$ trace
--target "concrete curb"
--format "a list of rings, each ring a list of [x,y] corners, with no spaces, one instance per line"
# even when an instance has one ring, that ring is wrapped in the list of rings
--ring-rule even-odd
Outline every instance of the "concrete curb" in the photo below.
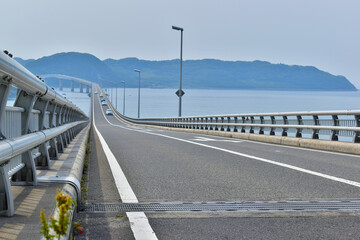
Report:
[[[82,174],[83,170],[84,160],[86,152],[86,147],[89,134],[91,126],[91,122],[78,134],[82,134],[82,131],[86,131],[86,132],[81,141],[79,150],[74,163],[71,169],[69,176],[74,177],[80,181],[78,182],[81,182]],[[77,199],[77,193],[74,187],[69,184],[65,184],[62,190],[63,193],[67,194],[73,198],[71,199]],[[74,205],[71,211],[70,209],[70,218],[71,220],[66,235],[59,238],[62,240],[66,240],[70,238],[70,234],[72,230],[72,224],[74,217],[74,211],[76,208]],[[53,212],[53,216],[57,216],[58,212],[58,208],[56,207]],[[81,203],[76,203],[79,204]]]

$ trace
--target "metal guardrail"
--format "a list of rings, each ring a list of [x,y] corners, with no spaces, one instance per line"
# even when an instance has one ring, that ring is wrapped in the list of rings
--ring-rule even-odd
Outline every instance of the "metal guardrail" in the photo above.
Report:
[[[0,214],[11,216],[14,214],[14,208],[11,185],[37,185],[36,166],[48,168],[50,159],[58,159],[59,152],[63,152],[65,148],[81,129],[85,126],[88,121],[88,117],[74,104],[57,93],[54,89],[47,86],[41,78],[37,77],[13,59],[7,54],[0,52]],[[12,85],[18,88],[16,100],[13,107],[6,106]]]
[[[197,129],[212,131],[219,131],[236,132],[258,134],[280,136],[284,137],[289,136],[301,138],[320,139],[324,139],[334,141],[338,141],[347,140],[356,143],[360,143],[360,110],[336,111],[320,111],[298,112],[262,113],[222,115],[195,116],[167,118],[140,118],[142,119],[131,118],[123,115],[110,105],[116,115],[121,118],[132,123],[150,125],[161,126],[174,128]]]

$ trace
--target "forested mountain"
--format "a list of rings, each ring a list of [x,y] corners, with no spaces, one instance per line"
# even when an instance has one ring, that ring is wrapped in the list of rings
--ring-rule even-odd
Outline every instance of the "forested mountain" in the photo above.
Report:
[[[187,60],[183,62],[183,88],[222,89],[247,89],[270,90],[313,90],[336,91],[349,91],[357,89],[343,76],[335,76],[331,74],[310,66],[293,66],[282,64],[273,64],[268,62],[260,61],[247,62],[245,61],[226,61],[211,59],[205,59],[201,60]],[[179,80],[179,60],[172,60],[156,61],[142,60],[135,58],[127,58],[118,60],[108,59],[102,61],[91,54],[71,52],[69,53],[61,53],[35,60],[31,59],[30,60],[16,59],[22,64],[34,73],[39,75],[52,73],[68,75],[81,78],[108,86],[126,81],[128,87],[138,87],[138,74],[134,72],[134,68],[141,70],[141,86],[152,88],[178,88]],[[55,84],[55,80],[51,80]]]

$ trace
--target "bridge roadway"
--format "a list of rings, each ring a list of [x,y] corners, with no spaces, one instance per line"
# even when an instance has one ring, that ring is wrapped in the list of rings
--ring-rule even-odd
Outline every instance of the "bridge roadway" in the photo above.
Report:
[[[311,150],[203,135],[169,131],[141,126],[130,125],[119,120],[114,116],[104,116],[107,107],[102,107],[97,96],[95,96],[94,109],[94,118],[96,126],[108,145],[122,169],[136,197],[139,202],[200,202],[285,201],[313,201],[358,200],[360,195],[360,160],[358,156]],[[315,238],[338,239],[357,238],[360,232],[359,211],[239,211],[235,212],[209,212],[145,213],[158,239],[291,239]]]

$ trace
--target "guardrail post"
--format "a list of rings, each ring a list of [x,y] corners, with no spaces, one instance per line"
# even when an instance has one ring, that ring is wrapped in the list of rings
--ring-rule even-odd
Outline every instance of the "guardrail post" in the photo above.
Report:
[[[335,130],[332,130],[331,133],[331,140],[336,141],[338,141],[338,137],[339,131]],[[334,126],[339,126],[339,122],[338,117],[337,115],[332,115],[333,125]]]
[[[49,119],[49,127],[51,128],[55,127],[56,121],[56,111],[57,105],[54,103],[50,102],[48,106],[48,111],[50,112]],[[57,138],[54,138],[50,140],[50,144],[49,153],[50,159],[58,159],[58,151],[57,142]]]
[[[238,123],[238,118],[236,117],[234,117],[234,122],[235,124],[233,132],[238,132],[236,124]]]
[[[254,117],[252,116],[250,116],[250,123],[253,124],[254,122]],[[255,127],[251,126],[249,132],[250,133],[254,133],[254,129],[253,128]]]
[[[30,116],[34,105],[37,98],[36,96],[27,94],[25,91],[21,90],[20,90],[15,101],[14,106],[24,108],[25,111],[21,113],[21,120],[22,124],[21,125],[22,131],[22,135],[30,133],[29,132]]]
[[[215,123],[216,123],[215,127],[215,131],[218,131],[218,124],[217,126],[218,121],[218,117],[215,117]]]
[[[196,129],[200,129],[199,125],[200,119],[201,118],[196,118],[196,124],[197,122],[196,127]]]
[[[354,135],[353,142],[356,143],[360,143],[360,132],[355,132]],[[356,127],[360,127],[360,115],[355,115],[355,121]]]
[[[287,116],[283,116],[283,123],[284,125],[288,125],[289,124]],[[287,134],[288,128],[283,128],[282,132],[282,136],[287,136]]]
[[[274,116],[270,116],[272,126],[273,125],[277,124],[276,123],[275,117]],[[270,129],[270,131],[269,135],[275,135],[275,129],[277,128],[273,127]]]
[[[11,78],[7,76],[5,77],[3,77],[0,82],[0,140],[5,139],[5,137],[1,128],[1,124],[3,121],[5,113],[6,106],[9,94],[10,94],[11,86],[8,84],[11,82]]]
[[[45,121],[46,113],[49,103],[49,101],[45,101],[40,98],[38,98],[38,99],[35,103],[33,108],[40,111],[39,118],[39,125],[38,129],[40,130],[44,130],[45,129],[44,125]],[[47,143],[43,143],[39,148],[39,152],[41,153],[41,156],[38,157],[37,162],[37,166],[48,167],[49,167],[50,156],[49,155],[48,147]]]
[[[5,166],[0,166],[0,213],[4,213],[7,216],[13,216],[14,214],[14,205],[12,192],[11,185],[9,178],[8,171],[9,170],[6,164],[3,165]]]
[[[224,126],[225,125],[221,125],[221,127],[220,131],[224,131]],[[223,124],[224,122],[224,117],[221,117],[221,123]]]
[[[63,137],[63,134],[60,134],[57,138],[57,148],[59,153],[63,153],[64,151],[65,146],[66,142],[65,144]],[[56,126],[58,126],[62,125],[62,113],[64,109],[64,106],[61,106],[56,108]]]
[[[313,139],[319,139],[319,130],[317,129],[313,129],[312,138]],[[315,125],[319,125],[319,119],[317,115],[313,115],[314,126]]]
[[[227,117],[228,123],[229,124],[231,123],[231,118],[229,117]],[[227,128],[228,133],[230,130],[231,132],[230,126],[230,125],[228,125]]]
[[[246,133],[245,126],[242,126],[241,131],[241,133]],[[246,118],[244,115],[242,118],[242,123],[246,123]]]
[[[36,168],[35,163],[31,151],[29,150],[22,154],[22,161],[25,165],[26,166],[12,176],[12,181],[13,185],[37,185]]]
[[[260,118],[260,124],[264,124],[264,117],[262,116],[258,117]],[[264,134],[264,131],[262,125],[259,130],[259,134]]]
[[[297,137],[301,138],[302,136],[302,128],[297,128],[296,133],[296,137]],[[302,117],[299,115],[298,114],[297,119],[298,125],[303,125]]]
[[[22,161],[26,166],[12,176],[12,180],[15,185],[36,185],[37,183],[36,173],[36,169],[33,157],[31,151],[28,151],[22,154]],[[21,113],[21,121],[22,135],[28,134],[29,132],[30,117],[35,103],[37,99],[37,96],[27,94],[24,90],[20,90],[15,101],[14,106],[24,108],[24,112]]]
[[[209,130],[213,130],[213,124],[212,126],[213,121],[213,117],[210,117],[210,125]]]

